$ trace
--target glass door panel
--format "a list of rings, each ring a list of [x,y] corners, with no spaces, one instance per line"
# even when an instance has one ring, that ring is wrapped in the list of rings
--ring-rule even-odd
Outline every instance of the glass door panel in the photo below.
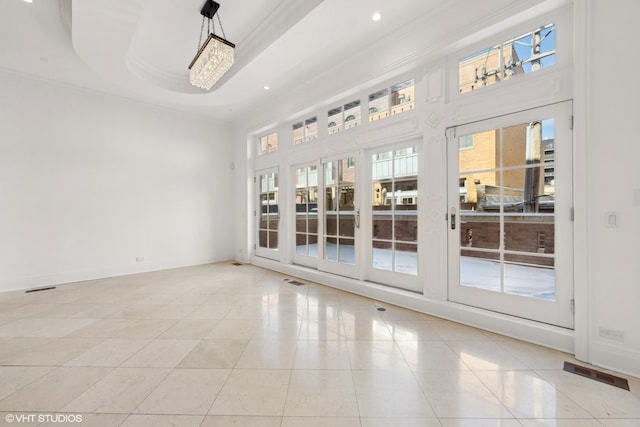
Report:
[[[258,232],[256,250],[256,254],[260,256],[264,256],[273,258],[277,256],[279,232],[279,213],[278,190],[278,172],[274,170],[259,172],[256,177],[257,192],[258,196],[257,219],[257,230]]]
[[[318,230],[317,222],[318,210],[318,169],[317,165],[308,165],[294,169],[295,181],[295,255],[303,257],[317,258],[318,250],[317,244],[318,240],[317,236]]]
[[[449,176],[450,280],[449,291],[451,300],[570,328],[574,322],[570,310],[573,285],[570,240],[561,244],[563,265],[556,265],[557,235],[572,236],[569,212],[572,198],[571,131],[556,123],[569,123],[570,104],[564,103],[455,129],[456,136],[449,138]],[[556,194],[556,178],[563,180],[563,192]],[[556,173],[557,160],[563,158],[561,174]],[[559,207],[566,211],[563,217],[556,216]]]
[[[356,162],[355,157],[347,157],[341,159],[328,161],[323,164],[324,189],[323,224],[323,256],[321,268],[339,274],[355,277],[358,273],[356,269],[357,265],[357,230],[359,226],[359,212],[357,208],[356,189]]]
[[[371,180],[371,215],[370,258],[368,275],[370,280],[408,289],[419,290],[418,273],[418,155],[417,146],[411,145],[404,147],[372,152],[370,156]]]

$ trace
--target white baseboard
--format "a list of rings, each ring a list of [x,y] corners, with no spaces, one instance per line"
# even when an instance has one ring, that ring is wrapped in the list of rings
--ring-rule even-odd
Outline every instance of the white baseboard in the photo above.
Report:
[[[592,342],[590,348],[590,359],[589,363],[593,365],[625,374],[640,378],[640,351],[636,351],[621,347],[617,345],[601,342]]]
[[[338,276],[313,269],[290,264],[286,264],[260,257],[252,257],[251,262],[255,265],[325,285],[417,311],[475,327],[496,333],[569,353],[574,355],[574,331],[537,322],[497,313],[443,300],[437,300],[415,293],[364,281]]]
[[[86,270],[78,270],[63,272],[59,272],[43,275],[22,277],[18,278],[6,278],[0,279],[0,293],[4,292],[19,291],[48,286],[60,285],[70,283],[113,277],[163,270],[213,263],[217,262],[228,261],[232,257],[204,257],[185,260],[177,260],[173,262],[151,263],[137,263]]]

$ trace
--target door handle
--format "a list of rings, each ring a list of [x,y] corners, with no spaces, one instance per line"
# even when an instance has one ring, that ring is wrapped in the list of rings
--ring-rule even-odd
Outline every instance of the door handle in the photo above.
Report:
[[[456,208],[453,208],[453,206],[450,210],[450,222],[451,230],[455,230],[456,228]]]
[[[360,209],[356,209],[355,215],[354,218],[355,226],[356,228],[360,228]]]

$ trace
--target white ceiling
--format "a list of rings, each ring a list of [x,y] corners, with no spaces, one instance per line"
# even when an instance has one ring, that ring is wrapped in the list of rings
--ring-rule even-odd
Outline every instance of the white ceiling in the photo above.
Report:
[[[481,30],[480,26],[538,4],[542,0],[485,0],[481,11],[477,3],[466,0],[245,0],[222,1],[219,12],[227,39],[236,44],[236,63],[229,73],[207,93],[188,84],[188,66],[196,52],[203,18],[199,12],[205,0],[38,0],[28,3],[23,0],[1,0],[0,5],[0,68],[7,70],[155,104],[200,112],[224,120],[231,120],[274,99],[284,99],[310,83],[324,81],[324,86],[339,89],[382,75],[404,60],[422,55],[430,48],[434,49],[456,31],[461,35]],[[382,20],[375,22],[370,18],[375,11],[382,13]],[[216,20],[216,34],[221,33]]]

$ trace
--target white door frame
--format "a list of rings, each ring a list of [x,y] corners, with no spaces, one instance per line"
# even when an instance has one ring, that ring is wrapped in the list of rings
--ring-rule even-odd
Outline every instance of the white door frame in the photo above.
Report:
[[[448,297],[451,301],[573,329],[573,225],[572,220],[573,210],[573,167],[571,117],[572,101],[567,101],[450,128],[447,132],[448,172],[448,221],[446,226],[448,235]],[[555,237],[555,301],[526,297],[483,289],[460,284],[460,197],[458,163],[458,136],[501,128],[555,117],[555,205],[554,209]],[[503,250],[503,238],[500,238],[500,250]]]

